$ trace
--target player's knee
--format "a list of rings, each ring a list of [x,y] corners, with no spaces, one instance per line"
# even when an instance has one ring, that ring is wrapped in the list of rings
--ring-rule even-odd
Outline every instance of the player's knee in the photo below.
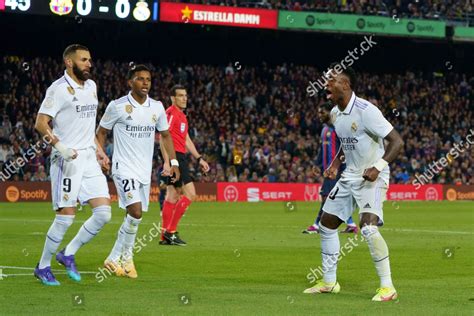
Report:
[[[99,206],[93,209],[93,216],[95,216],[98,221],[99,222],[103,225],[107,224],[111,219],[112,217],[111,211],[111,207],[108,205],[101,205],[103,206]]]
[[[379,218],[377,215],[370,213],[362,213],[360,219],[359,227],[362,229],[365,226],[373,226],[377,227],[377,226],[379,222]]]
[[[343,221],[336,216],[331,214],[329,214],[323,211],[320,223],[326,227],[330,229],[337,229],[340,225],[342,222]]]
[[[131,216],[136,219],[138,219],[142,218],[142,213],[141,206],[138,208],[127,209],[127,213]]]
[[[187,193],[185,196],[192,202],[194,202],[196,199],[197,195],[194,193]]]
[[[179,198],[179,194],[176,192],[172,192],[168,191],[165,197],[165,199],[166,201],[174,204],[178,202]]]

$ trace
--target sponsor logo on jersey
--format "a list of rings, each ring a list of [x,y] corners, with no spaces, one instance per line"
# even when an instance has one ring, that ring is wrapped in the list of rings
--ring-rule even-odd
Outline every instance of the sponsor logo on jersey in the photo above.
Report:
[[[181,123],[180,129],[181,133],[184,133],[186,126],[186,124],[185,123]]]
[[[78,101],[79,100],[75,97],[74,96],[72,102]]]
[[[358,143],[358,139],[355,137],[339,137],[341,143],[344,144],[349,144]]]
[[[129,115],[126,120],[133,120],[133,118]]]
[[[73,95],[75,94],[75,90],[70,86],[68,86],[67,89],[70,94]]]
[[[93,96],[97,101],[98,99],[96,92],[95,91],[93,92]]]
[[[83,112],[96,111],[97,107],[97,104],[89,104],[87,105],[76,105],[76,112]]]
[[[152,122],[155,123],[157,123],[157,118],[156,114],[153,114],[152,118]]]
[[[133,112],[133,108],[132,105],[128,104],[125,106],[125,109],[126,113],[131,114]]]
[[[126,125],[126,131],[129,132],[151,132],[155,131],[155,127],[154,125],[144,126],[140,125],[134,126],[130,125]]]

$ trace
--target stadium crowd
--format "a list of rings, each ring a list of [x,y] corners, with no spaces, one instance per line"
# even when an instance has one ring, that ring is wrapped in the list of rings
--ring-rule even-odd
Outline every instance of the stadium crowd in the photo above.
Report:
[[[309,11],[333,13],[370,15],[377,15],[404,18],[443,19],[459,19],[466,18],[466,14],[472,14],[474,4],[469,0],[364,0],[302,0],[294,1],[288,0],[284,1],[280,0],[192,0],[186,2],[200,4],[260,8],[295,11]],[[180,2],[176,0],[164,0],[167,2]]]
[[[311,173],[320,147],[319,134],[322,127],[317,117],[317,106],[325,100],[318,96],[310,97],[307,92],[308,82],[320,78],[321,71],[313,67],[292,64],[268,65],[264,63],[258,66],[243,66],[237,70],[232,64],[220,66],[196,65],[172,65],[164,67],[149,64],[153,72],[153,85],[149,95],[169,105],[169,88],[177,82],[187,86],[189,98],[187,113],[190,124],[190,133],[200,152],[204,153],[211,165],[211,172],[206,175],[200,173],[195,162],[189,163],[196,181],[322,182],[321,172]],[[378,106],[401,134],[405,142],[405,150],[391,166],[392,183],[411,183],[416,175],[422,174],[430,164],[447,155],[454,145],[465,141],[473,125],[473,95],[474,77],[450,71],[445,73],[423,73],[383,74],[359,73],[356,92]],[[15,56],[4,56],[0,61],[0,169],[5,174],[8,165],[16,170],[8,180],[48,181],[50,146],[41,143],[39,135],[34,129],[35,116],[48,86],[62,75],[63,67],[60,61],[49,58],[37,58],[27,61]],[[96,60],[93,80],[98,84],[99,107],[97,120],[101,117],[108,102],[127,93],[126,74],[132,63]],[[459,152],[459,157],[448,156],[449,165],[433,177],[432,182],[439,183],[473,184],[474,150],[472,146]],[[161,161],[156,147],[152,180],[157,182]],[[110,157],[114,149],[110,136],[105,149]],[[33,145],[41,149],[34,155],[26,154]],[[26,155],[28,159],[23,167],[16,161]]]

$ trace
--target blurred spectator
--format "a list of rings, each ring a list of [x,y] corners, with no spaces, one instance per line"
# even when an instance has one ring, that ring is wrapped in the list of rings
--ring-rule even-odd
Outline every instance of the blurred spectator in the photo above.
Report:
[[[298,182],[313,183],[322,181],[321,171],[314,175],[311,171],[320,146],[319,136],[321,125],[316,115],[318,105],[325,100],[317,96],[309,97],[306,90],[308,82],[320,77],[322,71],[314,67],[294,64],[247,66],[236,72],[232,64],[219,66],[185,64],[180,66],[160,67],[150,65],[154,76],[150,96],[169,104],[169,88],[175,83],[182,83],[187,87],[189,96],[187,113],[190,124],[190,132],[200,152],[205,153],[212,168],[208,175],[200,174],[193,158],[190,164],[195,181],[211,181]],[[357,94],[375,103],[405,139],[405,150],[391,166],[391,181],[395,183],[411,183],[416,174],[422,174],[430,164],[442,157],[448,157],[449,165],[433,177],[432,183],[474,183],[473,177],[474,145],[459,152],[457,157],[449,157],[450,150],[462,141],[466,144],[466,137],[474,124],[472,106],[474,77],[451,71],[445,74],[421,73],[372,74],[359,73]],[[0,133],[0,164],[20,157],[40,139],[34,128],[36,113],[49,84],[61,76],[63,69],[61,62],[50,58],[36,58],[29,61],[30,69],[26,73],[21,69],[22,57],[6,56],[0,60],[0,68],[9,71],[9,85],[0,85],[0,112],[2,116]],[[125,77],[129,63],[96,60],[94,80],[98,83],[99,106],[97,118],[99,121],[109,101],[128,93]],[[48,181],[50,147],[40,152],[11,178],[35,181]],[[158,181],[157,173],[161,166],[159,151],[156,147],[153,168],[153,181]],[[109,157],[113,152],[113,140],[111,132],[104,148]]]

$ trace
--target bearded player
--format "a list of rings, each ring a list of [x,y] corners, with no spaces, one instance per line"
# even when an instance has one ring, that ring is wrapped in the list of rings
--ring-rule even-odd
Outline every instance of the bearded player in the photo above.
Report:
[[[330,79],[327,86],[327,98],[337,105],[331,112],[332,120],[341,143],[341,149],[329,167],[325,172],[325,176],[334,179],[341,164],[341,155],[345,156],[346,168],[335,186],[331,191],[324,205],[320,225],[323,278],[314,286],[305,290],[304,293],[338,293],[341,289],[336,277],[336,272],[340,246],[337,228],[351,216],[357,206],[359,209],[360,224],[361,233],[366,241],[380,281],[380,285],[372,299],[374,301],[389,301],[397,298],[397,293],[392,283],[388,247],[378,228],[384,223],[382,206],[385,199],[389,181],[389,169],[388,164],[393,161],[405,144],[399,134],[387,120],[376,106],[364,99],[357,97],[353,91],[356,83],[356,75],[352,68],[331,65]]]
[[[86,46],[74,44],[67,47],[62,55],[66,68],[64,75],[53,83],[48,89],[37,116],[35,128],[43,137],[50,136],[52,146],[50,176],[51,180],[53,208],[56,212],[56,216],[46,235],[46,240],[40,261],[33,273],[44,285],[60,285],[51,271],[51,259],[61,243],[66,232],[73,222],[76,211],[76,205],[78,200],[82,203],[88,203],[92,208],[92,216],[87,219],[77,234],[67,246],[56,255],[56,259],[60,264],[65,266],[69,277],[76,282],[80,281],[81,277],[76,265],[75,258],[76,251],[93,238],[111,218],[111,209],[107,181],[101,169],[100,162],[104,168],[108,167],[109,161],[101,147],[96,144],[95,133],[96,115],[98,104],[96,83],[90,79],[92,65],[90,52]],[[53,130],[49,125],[52,120]]]
[[[189,170],[189,162],[185,155],[188,150],[194,158],[196,158],[203,172],[206,173],[210,170],[208,163],[204,160],[197,150],[188,133],[188,122],[184,111],[187,106],[187,93],[185,88],[180,85],[174,85],[171,90],[171,98],[172,104],[166,111],[171,134],[175,148],[181,176],[181,179],[173,183],[168,177],[167,193],[163,204],[162,217],[162,238],[159,244],[166,245],[174,245],[185,246],[187,243],[180,238],[177,229],[180,220],[196,196],[195,188]],[[160,148],[164,160],[163,167],[163,175],[170,175],[170,158],[162,140],[160,140]]]
[[[137,278],[137,272],[133,260],[133,249],[139,225],[142,220],[142,212],[147,212],[149,203],[153,154],[155,139],[155,129],[160,132],[163,145],[166,151],[170,153],[172,181],[178,180],[180,175],[173,143],[169,132],[166,114],[162,103],[147,96],[151,85],[151,71],[144,65],[138,65],[130,70],[127,77],[129,86],[131,90],[129,94],[109,103],[97,131],[97,136],[99,143],[104,146],[108,131],[113,130],[114,142],[114,149],[112,161],[112,173],[119,199],[119,207],[126,210],[126,215],[118,233],[117,239],[110,254],[104,262],[104,266],[118,276],[126,276],[132,278]]]

